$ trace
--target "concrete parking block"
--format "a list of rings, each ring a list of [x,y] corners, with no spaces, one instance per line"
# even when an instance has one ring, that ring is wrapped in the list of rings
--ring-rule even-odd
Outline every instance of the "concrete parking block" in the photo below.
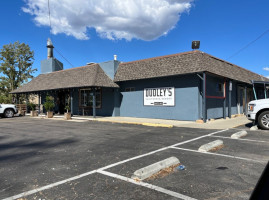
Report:
[[[132,177],[134,179],[144,180],[145,179],[160,171],[161,170],[171,166],[179,164],[181,162],[175,157],[171,157],[153,164],[140,169],[135,171]]]
[[[215,141],[202,145],[198,150],[198,151],[203,152],[207,152],[214,149],[215,148],[221,147],[223,145],[223,141],[221,140],[215,140]]]
[[[256,125],[254,126],[253,126],[249,129],[252,130],[258,130],[258,126]]]
[[[237,132],[232,135],[231,134],[231,138],[236,139],[243,137],[247,135],[247,132],[245,131],[241,131]]]

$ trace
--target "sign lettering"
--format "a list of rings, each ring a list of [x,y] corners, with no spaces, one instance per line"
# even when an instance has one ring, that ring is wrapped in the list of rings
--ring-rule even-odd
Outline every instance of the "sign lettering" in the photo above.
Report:
[[[144,106],[175,106],[175,91],[174,87],[164,87],[162,88],[145,88],[144,91]]]

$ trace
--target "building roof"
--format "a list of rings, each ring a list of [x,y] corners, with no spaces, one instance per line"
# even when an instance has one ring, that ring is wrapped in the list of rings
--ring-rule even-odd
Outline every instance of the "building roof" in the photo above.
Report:
[[[122,63],[120,64],[114,79],[115,82],[131,80],[135,80],[152,78],[170,76],[192,73],[197,73],[205,71],[235,80],[246,83],[251,83],[251,80],[262,80],[269,81],[269,79],[252,72],[243,68],[220,59],[203,52],[198,50],[194,51],[164,56],[152,58],[130,62]]]
[[[110,79],[105,73],[101,67],[97,64],[90,65],[64,70],[49,73],[45,74],[41,74],[28,83],[11,92],[12,94],[19,93],[23,93],[41,91],[51,90],[58,89],[77,88],[86,87],[111,87],[115,88],[120,87]]]

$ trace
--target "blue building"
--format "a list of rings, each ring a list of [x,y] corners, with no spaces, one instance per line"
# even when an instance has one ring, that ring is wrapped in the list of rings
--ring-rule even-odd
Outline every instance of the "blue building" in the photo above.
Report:
[[[198,50],[166,56],[152,58],[125,63],[118,61],[116,57],[111,61],[99,63],[90,63],[85,66],[64,70],[60,61],[53,57],[53,45],[48,40],[48,59],[41,62],[41,74],[28,83],[13,91],[12,94],[39,94],[40,104],[44,104],[45,96],[49,95],[54,97],[55,105],[54,112],[62,114],[65,112],[65,105],[70,103],[72,115],[109,116],[116,116],[135,117],[152,118],[194,121],[200,119],[206,120],[210,119],[231,117],[231,115],[245,113],[247,109],[247,102],[253,99],[251,80],[261,81],[268,80],[264,77],[228,62],[220,59]]]

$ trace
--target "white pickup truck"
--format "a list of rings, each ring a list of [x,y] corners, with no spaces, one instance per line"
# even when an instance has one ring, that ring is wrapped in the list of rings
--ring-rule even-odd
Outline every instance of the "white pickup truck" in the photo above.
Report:
[[[254,100],[249,102],[248,105],[248,110],[247,117],[248,119],[258,123],[259,127],[262,129],[269,130],[269,99],[262,99],[258,100]]]
[[[0,115],[1,115],[7,118],[10,118],[14,116],[14,113],[15,115],[18,111],[15,105],[11,104],[0,104]]]

